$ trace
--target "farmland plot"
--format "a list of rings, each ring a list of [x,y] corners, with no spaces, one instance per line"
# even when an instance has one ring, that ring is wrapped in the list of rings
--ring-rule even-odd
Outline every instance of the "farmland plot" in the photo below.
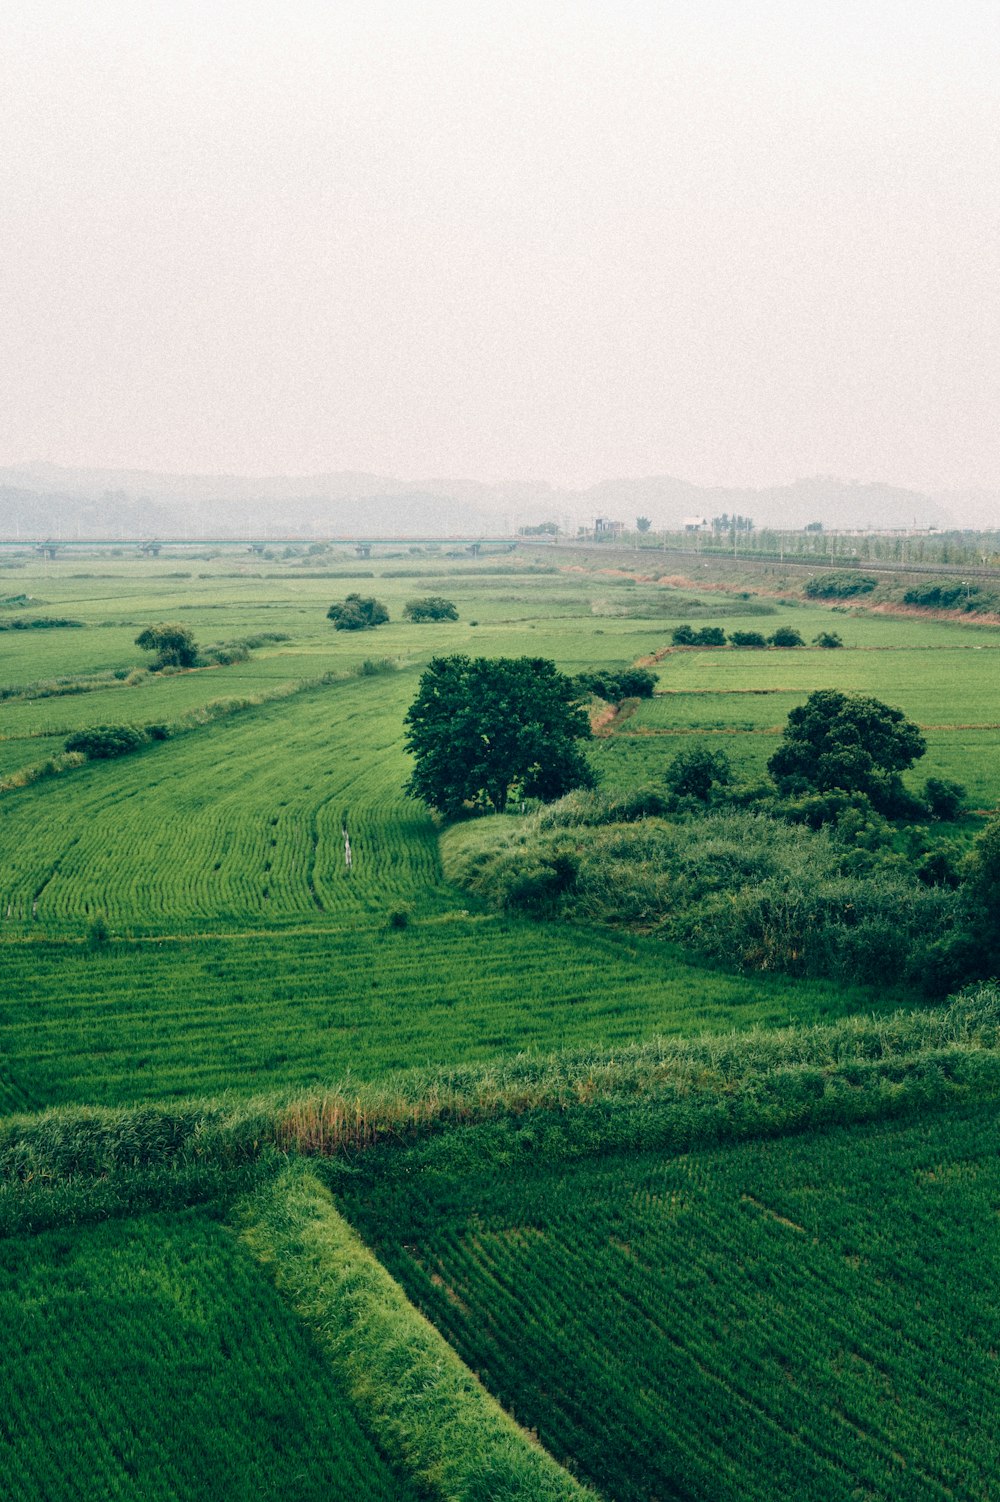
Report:
[[[613,1046],[655,1035],[829,1020],[860,1010],[891,1009],[900,998],[813,980],[795,985],[778,976],[741,977],[706,969],[662,942],[582,929],[455,913],[394,929],[384,923],[336,930],[314,925],[117,943],[93,952],[80,942],[27,940],[0,945],[0,1029],[5,1067],[0,1075],[0,1109],[21,1110],[76,1101],[103,1104],[337,1082],[348,1076],[368,1080],[411,1066],[484,1061],[506,1052],[542,1052],[575,1045]]]
[[[163,1499],[167,1502],[295,1496],[325,1502],[410,1502],[415,1497],[406,1478],[394,1474],[373,1443],[349,1399],[341,1392],[321,1352],[235,1237],[208,1213],[189,1211],[0,1240],[0,1324],[6,1333],[0,1358],[4,1403],[0,1453],[0,1493],[9,1502],[61,1502],[82,1497]]]
[[[399,1169],[345,1191],[345,1209],[407,1289],[521,1423],[536,1427],[546,1448],[619,1502],[671,1497],[694,1499],[910,1499],[987,1498],[1000,1470],[1000,1406],[995,1371],[1000,1325],[993,1292],[1000,1269],[998,1130],[994,1102],[903,1125],[887,1123],[665,1158],[628,1156],[553,1167],[523,1159],[503,1174],[436,1168],[433,1150],[420,1154],[418,1174]]]

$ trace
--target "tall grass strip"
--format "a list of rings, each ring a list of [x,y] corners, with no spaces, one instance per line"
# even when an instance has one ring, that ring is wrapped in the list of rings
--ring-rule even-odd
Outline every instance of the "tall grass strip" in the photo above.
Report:
[[[269,1269],[299,1315],[315,1330],[359,1410],[368,1414],[377,1442],[393,1464],[411,1474],[430,1496],[449,1502],[578,1502],[597,1494],[579,1485],[504,1412],[430,1323],[408,1301],[403,1292],[338,1213],[329,1194],[313,1176],[290,1169],[240,1207],[244,1242]]]
[[[859,1121],[885,1119],[1000,1095],[1000,993],[984,986],[946,1009],[840,1021],[834,1025],[679,1041],[662,1039],[614,1053],[578,1050],[537,1058],[524,1055],[489,1066],[403,1073],[382,1081],[291,1096],[278,1092],[246,1100],[190,1101],[121,1108],[67,1107],[0,1120],[0,1231],[133,1212],[144,1204],[177,1205],[231,1194],[273,1171],[286,1154],[304,1154],[383,1172],[415,1161],[397,1150],[442,1139],[452,1164],[492,1162],[499,1168],[531,1158],[557,1161],[639,1149],[675,1153],[713,1143],[772,1137]]]

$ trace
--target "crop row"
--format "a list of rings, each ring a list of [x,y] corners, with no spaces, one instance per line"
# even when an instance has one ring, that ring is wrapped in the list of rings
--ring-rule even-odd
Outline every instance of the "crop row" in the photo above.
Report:
[[[380,699],[381,681],[358,680],[319,695],[284,700],[119,762],[95,765],[6,797],[0,803],[0,826],[11,857],[0,879],[0,921],[65,924],[102,914],[109,922],[150,927],[177,918],[266,916],[323,910],[348,913],[411,898],[434,882],[437,869],[433,825],[401,795],[406,766],[398,744],[399,692],[387,711]],[[346,814],[352,844],[353,868],[345,870],[343,827]]]
[[[544,1050],[586,1044],[616,1046],[648,1035],[784,1024],[792,1014],[787,980],[777,976],[737,977],[703,969],[662,943],[558,925],[541,936],[535,923],[459,915],[413,920],[404,931],[379,921],[331,930],[317,912],[314,923],[238,933],[115,942],[94,951],[81,941],[0,943],[0,980],[5,997],[0,1032],[11,1104],[39,1106],[69,1101],[120,1102],[328,1081],[349,1072],[366,1080],[392,1069],[492,1058],[506,1050]],[[804,1021],[892,1003],[891,998],[806,980],[796,987],[793,1014]]]
[[[361,1502],[414,1502],[409,1481],[389,1467],[309,1336],[234,1236],[207,1214],[184,1212],[0,1241],[0,1323],[5,1333],[0,1369],[4,1397],[3,1441],[0,1445],[0,1494],[14,1502],[62,1502],[82,1496],[191,1502],[225,1497],[247,1502],[266,1495],[322,1500],[347,1495]]]
[[[535,1426],[548,1447],[621,1502],[650,1496],[848,1499],[854,1496],[969,1499],[988,1495],[995,1472],[994,1440],[1000,1409],[993,1373],[1000,1326],[989,1290],[1000,1271],[998,1132],[993,1104],[907,1124],[845,1129],[803,1140],[763,1143],[672,1158],[618,1158],[556,1169],[522,1161],[516,1176],[477,1171],[467,1157],[460,1173],[422,1153],[423,1173],[342,1189],[347,1211],[410,1293],[521,1422]]]

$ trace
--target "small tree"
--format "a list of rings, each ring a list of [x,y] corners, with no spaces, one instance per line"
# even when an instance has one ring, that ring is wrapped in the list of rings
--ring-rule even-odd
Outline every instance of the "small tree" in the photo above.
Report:
[[[157,653],[154,669],[168,667],[189,667],[194,665],[197,659],[197,648],[191,629],[176,623],[162,623],[144,629],[135,640],[135,644],[144,650]]]
[[[823,631],[813,638],[813,643],[821,648],[828,649],[837,649],[843,647],[843,642],[841,637],[836,632]]]
[[[453,602],[438,596],[431,596],[409,601],[404,605],[403,614],[405,618],[416,623],[443,621],[454,621],[458,619],[458,608]]]
[[[769,639],[770,645],[779,648],[793,648],[805,646],[803,639],[797,631],[789,627],[779,627]]]
[[[932,817],[937,820],[955,821],[961,815],[967,788],[953,780],[931,777],[926,780],[924,787],[924,797]]]
[[[732,781],[732,771],[729,759],[723,751],[713,752],[703,748],[696,748],[691,750],[679,752],[672,760],[667,769],[665,781],[672,793],[679,798],[693,798],[706,804],[711,801],[713,788],[728,786]]]
[[[819,690],[810,694],[805,704],[790,712],[781,744],[768,761],[768,770],[783,796],[838,790],[866,795],[877,810],[890,816],[909,801],[899,775],[925,753],[926,744],[918,727],[906,719],[902,712],[873,698],[844,694],[835,690]]]
[[[342,602],[336,602],[329,607],[326,617],[334,623],[335,629],[355,631],[371,629],[389,621],[388,608],[381,602],[372,597],[362,597],[356,593],[352,593]]]
[[[433,659],[421,677],[417,696],[406,715],[406,745],[416,762],[406,789],[451,819],[471,809],[504,811],[515,787],[519,796],[553,799],[575,787],[593,785],[593,773],[576,743],[590,736],[590,725],[574,683],[545,659],[475,658],[460,655]]]
[[[651,527],[651,520],[647,517],[641,516],[636,518],[636,527],[639,533],[644,534],[648,533]]]

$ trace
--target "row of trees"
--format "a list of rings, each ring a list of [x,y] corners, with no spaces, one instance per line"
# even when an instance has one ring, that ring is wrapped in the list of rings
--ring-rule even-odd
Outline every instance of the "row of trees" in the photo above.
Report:
[[[791,627],[780,627],[769,637],[760,632],[736,630],[727,637],[723,628],[714,626],[695,628],[686,623],[675,628],[672,632],[672,644],[678,646],[721,647],[728,644],[738,648],[795,648],[804,647],[805,643],[800,633]],[[813,644],[826,648],[843,647],[842,639],[835,633],[825,631],[813,638]]]
[[[458,655],[433,659],[421,678],[417,695],[406,716],[406,744],[416,763],[407,789],[450,819],[470,810],[503,812],[514,799],[529,797],[551,800],[574,788],[593,786],[593,774],[579,744],[592,734],[581,696],[592,691],[597,680],[608,697],[621,693],[622,681],[608,685],[598,673],[571,680],[546,659],[474,658]],[[914,807],[900,777],[927,749],[921,731],[898,710],[870,697],[819,689],[789,715],[781,743],[768,762],[768,772],[782,797],[860,795],[879,813],[892,818]],[[649,673],[638,669],[642,682],[626,686],[649,691]],[[698,774],[702,778],[711,771],[706,765]]]
[[[390,618],[387,606],[373,597],[363,597],[357,593],[350,593],[344,601],[332,603],[326,617],[333,622],[335,629],[355,631],[368,630],[388,622]],[[403,609],[403,618],[416,623],[458,620],[458,610],[454,603],[439,596],[428,596],[407,602]]]

